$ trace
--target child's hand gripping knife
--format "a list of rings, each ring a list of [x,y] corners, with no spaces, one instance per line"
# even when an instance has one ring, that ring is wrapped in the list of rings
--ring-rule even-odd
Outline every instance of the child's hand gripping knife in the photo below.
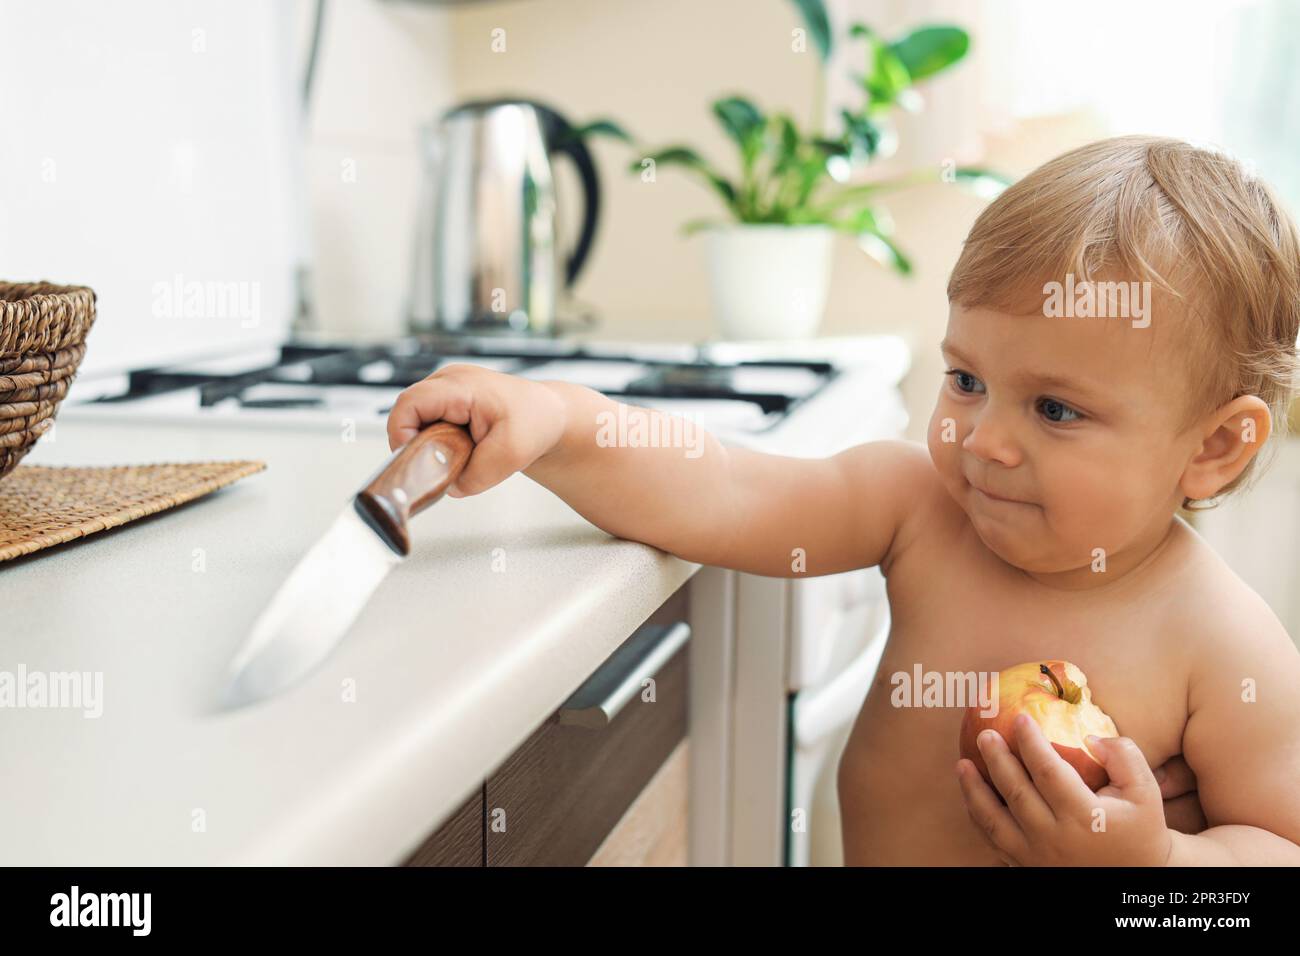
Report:
[[[467,426],[477,445],[450,495],[458,498],[486,491],[519,470],[549,489],[592,523],[615,536],[646,543],[690,561],[771,576],[819,575],[879,564],[887,556],[932,465],[924,448],[901,442],[875,442],[826,459],[796,459],[725,447],[693,422],[637,406],[623,406],[590,389],[568,383],[529,380],[469,365],[448,365],[400,394],[389,416],[389,445],[395,449],[427,425],[440,419]]]

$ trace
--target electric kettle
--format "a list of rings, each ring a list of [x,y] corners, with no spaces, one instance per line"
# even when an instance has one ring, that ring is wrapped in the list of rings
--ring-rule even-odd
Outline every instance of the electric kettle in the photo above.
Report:
[[[599,213],[599,185],[593,158],[568,121],[547,106],[523,99],[469,102],[447,112],[439,122],[421,129],[424,180],[417,216],[407,325],[414,332],[514,333],[547,335],[556,333],[560,293],[573,283],[590,252]],[[569,157],[577,170],[584,192],[582,224],[575,247],[566,257],[559,248],[559,224],[572,213],[558,209],[550,157],[558,153]]]

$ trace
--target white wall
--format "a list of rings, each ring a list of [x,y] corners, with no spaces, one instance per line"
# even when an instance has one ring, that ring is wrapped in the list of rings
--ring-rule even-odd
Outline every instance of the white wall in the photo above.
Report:
[[[292,67],[281,53],[290,46],[288,7],[255,0],[136,0],[107,4],[96,0],[0,1],[0,118],[4,147],[0,152],[0,278],[90,285],[99,293],[99,315],[82,373],[278,337],[292,305],[292,130],[286,126]],[[166,294],[178,278],[214,299],[169,301]]]
[[[315,316],[324,330],[347,337],[390,337],[402,331],[409,267],[409,255],[420,174],[417,152],[417,129],[452,106],[449,12],[427,5],[379,0],[333,0],[328,4],[314,91],[307,119],[306,177],[311,225],[312,295]],[[294,0],[299,23],[297,53],[302,55],[313,0]]]

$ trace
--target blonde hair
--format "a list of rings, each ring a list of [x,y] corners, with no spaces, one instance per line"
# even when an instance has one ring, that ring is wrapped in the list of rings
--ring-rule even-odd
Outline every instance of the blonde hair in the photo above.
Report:
[[[948,299],[955,305],[1013,310],[1034,298],[1041,310],[1043,284],[1073,272],[1076,280],[1094,281],[1103,272],[1148,281],[1182,303],[1193,352],[1205,367],[1184,425],[1239,396],[1256,395],[1268,405],[1276,434],[1284,434],[1298,365],[1296,343],[1300,328],[1300,248],[1296,228],[1268,187],[1228,155],[1169,138],[1126,136],[1094,142],[1051,160],[1008,189],[978,216],[948,283]],[[1257,462],[1253,459],[1241,473],[1221,490],[1212,502],[1245,485]]]

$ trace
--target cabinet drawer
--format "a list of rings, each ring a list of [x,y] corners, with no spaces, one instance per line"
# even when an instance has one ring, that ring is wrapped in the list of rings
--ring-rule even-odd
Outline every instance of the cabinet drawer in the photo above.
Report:
[[[586,865],[596,867],[646,867],[687,866],[689,862],[689,740],[683,740],[677,747],[605,840]]]
[[[486,783],[486,859],[488,866],[585,865],[688,732],[689,642],[682,643],[653,673],[654,701],[645,701],[639,673],[635,673],[635,693],[627,695],[629,661],[653,662],[667,656],[665,641],[680,643],[687,614],[684,589],[657,611],[567,703],[549,717]],[[624,706],[605,707],[617,713],[605,724],[600,707],[592,705],[592,695],[618,697],[621,684]]]
[[[484,850],[483,837],[485,788],[480,784],[474,792],[405,862],[404,866],[471,866],[480,867],[484,865]]]

